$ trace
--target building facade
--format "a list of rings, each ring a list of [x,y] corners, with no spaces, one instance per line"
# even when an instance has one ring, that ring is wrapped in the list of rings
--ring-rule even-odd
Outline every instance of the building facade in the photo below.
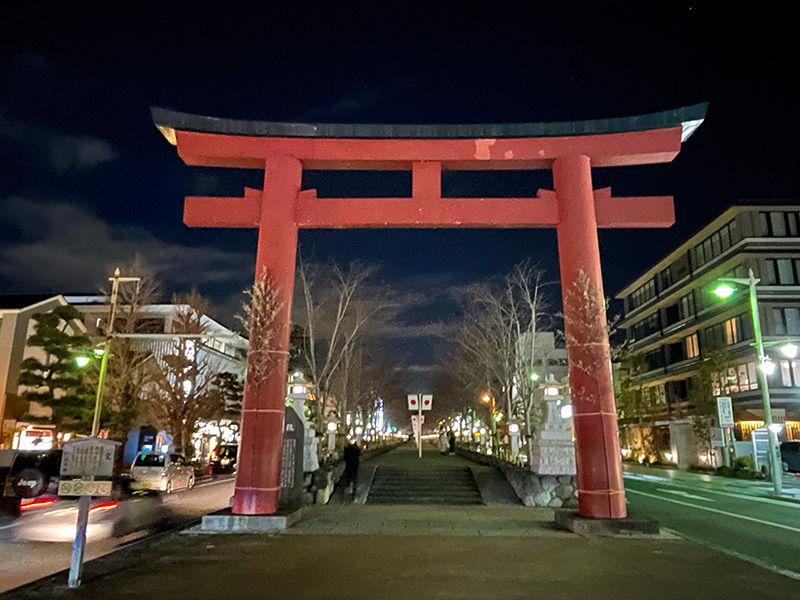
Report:
[[[785,424],[780,439],[800,439],[800,359],[788,359],[769,343],[800,338],[800,205],[751,203],[732,206],[617,294],[624,303],[624,317],[619,326],[625,330],[631,354],[640,364],[630,380],[640,388],[651,424],[691,423],[696,408],[692,401],[692,390],[697,388],[702,364],[713,355],[725,357],[725,368],[711,372],[712,393],[716,396],[730,396],[733,401],[736,424],[734,431],[739,441],[749,441],[752,430],[763,425],[763,402],[756,371],[757,359],[747,286],[725,301],[712,293],[721,278],[747,278],[750,269],[759,280],[757,291],[760,320],[766,351],[778,367],[768,380],[774,422]]]

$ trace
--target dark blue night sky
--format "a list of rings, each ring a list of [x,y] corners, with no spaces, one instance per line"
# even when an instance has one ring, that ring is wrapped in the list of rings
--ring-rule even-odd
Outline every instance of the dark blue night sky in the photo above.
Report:
[[[730,204],[744,198],[797,199],[798,94],[794,21],[784,4],[752,3],[739,10],[707,3],[552,3],[515,11],[496,8],[500,3],[440,2],[417,11],[408,3],[339,4],[322,11],[299,2],[281,10],[262,2],[258,8],[182,8],[172,3],[137,4],[135,10],[107,12],[73,6],[43,9],[22,3],[0,15],[0,293],[95,290],[111,267],[139,253],[155,266],[171,291],[197,286],[217,304],[223,322],[238,307],[240,290],[252,280],[256,236],[253,231],[191,230],[182,225],[182,197],[193,194],[241,195],[244,185],[259,186],[261,173],[186,167],[150,122],[149,105],[214,116],[277,121],[423,123],[518,122],[591,119],[653,112],[708,101],[707,119],[672,164],[595,170],[595,187],[611,186],[616,195],[675,195],[677,224],[665,231],[602,231],[600,237],[606,292],[611,295]],[[301,248],[315,257],[383,263],[385,278],[408,290],[425,291],[432,301],[407,316],[411,325],[448,317],[447,289],[504,271],[530,255],[556,280],[558,274],[555,234],[552,230],[474,231],[303,231]],[[539,187],[551,187],[550,174],[542,173],[445,173],[444,193],[465,196],[534,195]],[[329,196],[402,195],[411,192],[408,174],[311,173],[303,184]],[[402,361],[423,366],[430,358],[430,338],[410,345],[411,334]]]

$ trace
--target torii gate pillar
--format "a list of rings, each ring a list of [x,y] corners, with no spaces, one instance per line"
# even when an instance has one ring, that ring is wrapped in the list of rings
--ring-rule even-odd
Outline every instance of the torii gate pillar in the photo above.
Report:
[[[255,515],[272,514],[277,511],[280,486],[281,460],[280,444],[283,438],[289,343],[291,330],[291,309],[293,294],[298,231],[294,214],[295,200],[301,190],[302,164],[295,157],[277,156],[265,160],[265,179],[260,201],[260,214],[256,266],[256,279],[267,278],[274,287],[279,299],[279,309],[274,321],[276,339],[273,347],[277,352],[272,359],[272,367],[262,382],[249,375],[246,380],[242,410],[241,437],[249,442],[241,445],[239,450],[236,485],[232,509],[234,514]]]
[[[592,184],[590,159],[582,154],[557,158],[552,168],[559,213],[557,233],[568,358],[575,441],[580,514],[619,518],[626,517],[626,510],[620,456],[619,438],[614,398],[609,342],[606,331],[606,322],[594,194]]]
[[[681,145],[704,120],[705,104],[647,115],[614,119],[557,123],[457,125],[388,125],[294,124],[217,119],[152,108],[154,122],[188,165],[265,169],[264,189],[246,190],[243,198],[186,197],[183,221],[190,226],[259,228],[256,278],[269,277],[282,303],[277,318],[274,367],[262,380],[255,376],[252,331],[242,419],[242,435],[233,512],[242,515],[274,514],[278,507],[291,309],[298,228],[464,228],[555,227],[557,231],[575,431],[580,516],[595,518],[624,518],[626,514],[597,233],[598,228],[667,227],[675,223],[672,197],[613,198],[610,189],[592,190],[591,168],[669,162],[679,153]],[[536,198],[446,198],[441,195],[442,170],[552,170],[555,191],[540,190]],[[404,170],[412,172],[411,198],[317,198],[315,190],[300,190],[303,169]]]

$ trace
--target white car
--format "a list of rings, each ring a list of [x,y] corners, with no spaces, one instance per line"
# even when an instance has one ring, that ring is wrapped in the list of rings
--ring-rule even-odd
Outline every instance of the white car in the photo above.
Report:
[[[139,453],[136,458],[131,468],[131,488],[135,490],[155,490],[170,493],[177,490],[190,489],[194,486],[195,480],[194,468],[186,458],[179,454]]]

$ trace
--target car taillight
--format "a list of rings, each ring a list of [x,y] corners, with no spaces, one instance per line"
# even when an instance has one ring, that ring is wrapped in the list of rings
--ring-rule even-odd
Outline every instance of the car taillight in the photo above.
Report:
[[[52,505],[55,503],[55,499],[51,498],[47,498],[45,499],[40,499],[22,500],[20,504],[20,509],[21,511],[44,507]]]
[[[100,512],[109,511],[115,509],[118,505],[118,501],[111,501],[109,502],[102,503],[90,508],[90,512],[95,512],[93,511]]]
[[[209,474],[213,473],[212,472],[212,468],[209,468],[208,471]]]

